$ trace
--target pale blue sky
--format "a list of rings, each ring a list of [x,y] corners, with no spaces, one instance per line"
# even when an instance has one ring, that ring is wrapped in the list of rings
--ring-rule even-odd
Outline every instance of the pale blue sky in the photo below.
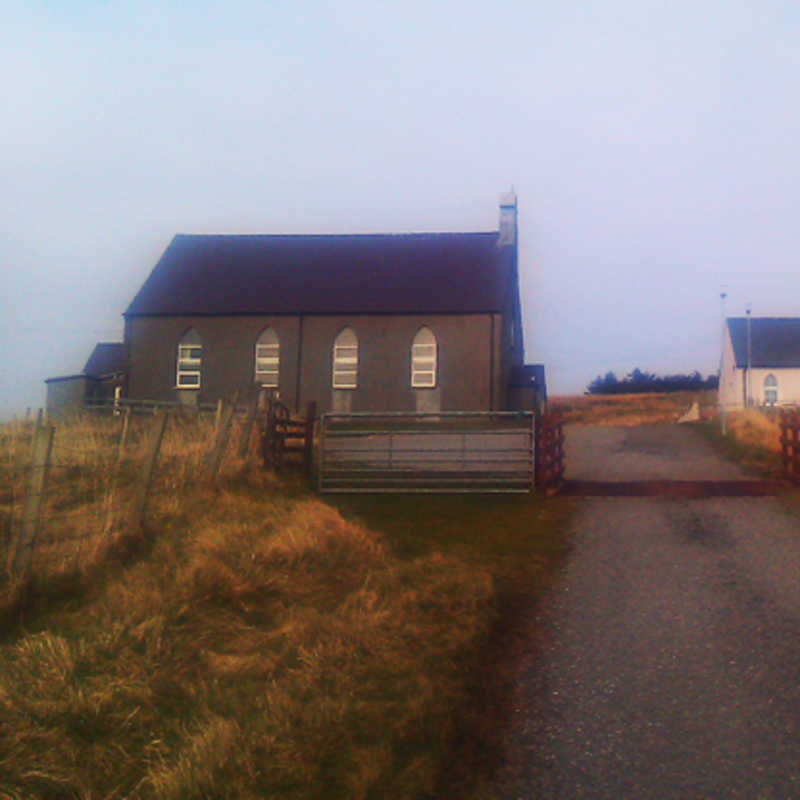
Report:
[[[80,371],[95,341],[121,338],[121,314],[175,232],[350,232],[496,229],[498,196],[513,184],[519,196],[521,265],[527,360],[546,363],[551,392],[578,392],[601,371],[715,371],[718,361],[720,284],[727,284],[731,314],[752,300],[754,314],[800,315],[800,103],[800,6],[792,2],[466,2],[226,2],[179,4],[131,2],[6,2],[0,6],[0,74],[4,75],[0,133],[0,415],[42,404],[44,377]]]

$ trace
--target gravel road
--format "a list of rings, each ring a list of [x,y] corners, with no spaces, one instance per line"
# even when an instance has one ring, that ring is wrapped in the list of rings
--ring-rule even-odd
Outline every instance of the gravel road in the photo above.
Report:
[[[771,498],[685,500],[652,498],[583,499],[572,528],[574,546],[559,583],[531,623],[531,651],[520,668],[515,718],[511,737],[511,763],[497,781],[496,798],[800,798],[800,521]],[[743,478],[736,467],[719,459],[697,435],[681,425],[635,428],[577,428],[567,431],[568,476],[585,480],[723,480]]]

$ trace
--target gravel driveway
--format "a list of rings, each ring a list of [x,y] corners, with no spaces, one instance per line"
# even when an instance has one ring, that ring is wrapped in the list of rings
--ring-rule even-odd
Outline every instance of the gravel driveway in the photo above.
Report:
[[[520,668],[510,764],[497,781],[496,798],[800,798],[800,522],[773,498],[744,498],[689,500],[650,498],[583,499],[572,529],[574,547],[560,582],[531,624],[532,650]],[[577,428],[567,432],[568,476],[588,480],[722,480],[743,478],[735,467],[715,456],[700,438],[683,426],[635,428]]]

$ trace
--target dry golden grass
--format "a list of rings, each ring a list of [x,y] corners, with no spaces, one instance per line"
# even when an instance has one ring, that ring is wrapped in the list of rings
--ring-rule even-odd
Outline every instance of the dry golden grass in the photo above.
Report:
[[[139,479],[152,417],[131,417],[125,447],[119,447],[124,418],[84,415],[56,425],[46,497],[42,511],[42,524],[34,554],[34,570],[38,580],[46,582],[69,575],[91,572],[126,534],[135,486]],[[153,504],[175,502],[183,492],[203,481],[209,449],[214,439],[213,421],[206,417],[173,417],[169,420],[161,447],[152,500]],[[7,570],[12,554],[11,529],[21,516],[32,443],[33,423],[14,422],[0,427],[0,530],[5,532],[3,562]],[[220,474],[224,477],[240,473],[245,463],[235,456],[235,448],[230,446]]]
[[[699,429],[706,434],[710,441],[726,455],[739,463],[746,471],[773,478],[783,478],[783,469],[781,457],[780,430],[776,417],[757,409],[744,409],[735,411],[729,411],[726,415],[726,434],[722,436],[721,419],[716,419],[713,425],[704,426]]]
[[[747,447],[762,448],[774,453],[781,453],[780,429],[777,419],[769,417],[757,409],[744,409],[727,413],[726,426],[728,434],[742,445]]]
[[[295,487],[230,456],[215,486],[199,477],[211,437],[209,427],[175,424],[168,435],[144,539],[125,543],[124,498],[132,483],[146,425],[138,423],[119,469],[115,465],[119,421],[103,420],[59,427],[53,493],[58,505],[91,531],[95,549],[65,568],[40,559],[32,590],[6,580],[0,591],[6,610],[0,654],[0,797],[73,798],[399,798],[428,797],[437,792],[474,691],[474,679],[498,612],[497,578],[508,573],[507,554],[494,552],[494,524],[519,565],[528,562],[538,577],[556,547],[552,527],[541,530],[540,507],[534,498],[442,498],[432,501],[394,499],[380,504],[391,516],[391,536],[380,535]],[[30,435],[22,430],[11,432],[0,465],[11,476],[30,451]],[[103,513],[112,485],[117,538],[110,534]],[[12,611],[25,611],[22,626],[11,620]]]
[[[582,425],[631,426],[675,422],[694,402],[698,403],[703,419],[710,419],[715,413],[716,401],[716,392],[706,391],[702,392],[681,392],[662,394],[600,395],[556,396],[550,399],[549,404],[551,410],[560,414],[566,423]]]
[[[464,702],[463,665],[473,659],[490,626],[491,575],[439,554],[402,563],[389,555],[381,540],[315,500],[273,508],[270,522],[231,521],[231,504],[244,502],[230,495],[216,510],[195,521],[185,535],[160,539],[149,559],[129,567],[104,587],[100,596],[73,613],[57,613],[39,634],[22,634],[0,650],[0,753],[0,786],[41,797],[135,796],[164,798],[293,796],[320,797],[410,796],[433,789],[449,742],[455,707]]]

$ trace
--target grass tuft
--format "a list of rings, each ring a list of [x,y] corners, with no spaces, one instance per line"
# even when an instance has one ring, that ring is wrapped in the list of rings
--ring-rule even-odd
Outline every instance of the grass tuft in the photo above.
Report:
[[[745,409],[727,413],[726,427],[728,432],[742,447],[763,449],[773,453],[781,453],[780,428],[777,419],[770,417],[756,409]]]

